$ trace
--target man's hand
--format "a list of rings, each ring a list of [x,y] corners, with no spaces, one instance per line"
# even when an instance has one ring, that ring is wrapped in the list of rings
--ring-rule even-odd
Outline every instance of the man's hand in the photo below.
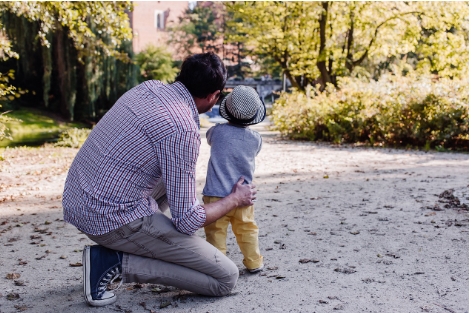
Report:
[[[256,200],[256,186],[252,184],[244,184],[244,177],[241,177],[238,181],[233,187],[231,194],[226,197],[219,200],[215,202],[202,205],[204,207],[206,214],[206,221],[203,226],[209,225],[229,212],[234,209],[241,207],[253,205]]]
[[[232,195],[234,196],[237,201],[238,205],[238,207],[241,207],[253,205],[256,200],[256,196],[257,192],[256,190],[256,186],[252,184],[244,184],[245,179],[242,175],[238,181],[233,187],[232,191]]]

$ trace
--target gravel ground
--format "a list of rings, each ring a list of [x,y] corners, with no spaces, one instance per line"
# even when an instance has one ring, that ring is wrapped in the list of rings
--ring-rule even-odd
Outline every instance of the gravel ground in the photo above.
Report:
[[[82,294],[81,252],[84,244],[93,244],[87,237],[62,219],[61,196],[66,173],[78,149],[52,147],[7,149],[0,164],[0,312],[211,312],[436,312],[463,313],[469,311],[469,199],[469,154],[428,152],[344,146],[282,140],[277,133],[265,130],[263,126],[256,126],[263,136],[264,144],[256,163],[256,182],[259,190],[255,216],[260,229],[260,247],[265,259],[266,270],[258,274],[246,273],[233,234],[228,239],[229,256],[240,268],[240,279],[232,294],[221,298],[204,297],[170,287],[158,285],[126,284],[117,291],[118,301],[114,304],[100,309],[86,306]],[[203,138],[197,173],[199,191],[203,189],[210,149]],[[201,229],[196,235],[205,236]]]

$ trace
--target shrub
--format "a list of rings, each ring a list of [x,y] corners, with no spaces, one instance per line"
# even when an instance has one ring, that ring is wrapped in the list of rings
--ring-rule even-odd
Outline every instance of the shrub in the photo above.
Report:
[[[385,75],[378,81],[368,81],[352,78],[343,78],[338,81],[339,89],[329,86],[324,92],[316,94],[313,88],[307,90],[306,94],[298,92],[282,93],[280,98],[274,103],[272,118],[276,129],[291,139],[321,140],[337,143],[368,143],[372,145],[438,147],[468,150],[468,79],[456,80],[408,76]]]
[[[140,69],[140,75],[138,79],[140,83],[144,81],[152,79],[161,81],[165,83],[169,82],[174,80],[178,71],[178,68],[176,68],[172,59],[172,54],[163,47],[157,47],[150,45],[145,48],[145,50],[139,53],[135,56],[135,60]]]
[[[61,133],[59,138],[55,145],[56,146],[64,147],[79,148],[81,147],[89,135],[91,131],[90,129],[80,128],[82,129],[76,128],[71,128],[66,130]]]

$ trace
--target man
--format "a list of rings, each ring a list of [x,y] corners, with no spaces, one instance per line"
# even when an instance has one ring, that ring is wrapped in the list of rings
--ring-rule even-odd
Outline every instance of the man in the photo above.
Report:
[[[91,306],[102,306],[116,302],[116,294],[107,290],[107,286],[120,275],[125,283],[134,282],[170,285],[204,295],[221,296],[228,294],[236,283],[239,273],[235,264],[215,248],[200,237],[193,235],[197,229],[212,223],[237,207],[252,205],[256,194],[255,185],[243,184],[243,176],[235,185],[230,195],[215,203],[201,205],[197,199],[195,174],[200,145],[199,124],[199,114],[210,110],[217,101],[226,82],[226,70],[219,57],[211,53],[191,55],[184,61],[180,73],[173,84],[166,85],[156,81],[147,81],[131,89],[120,98],[95,127],[75,158],[68,173],[63,196],[64,219],[83,232],[98,245],[85,247],[83,254],[84,288],[85,299]],[[168,205],[172,219],[160,212]]]

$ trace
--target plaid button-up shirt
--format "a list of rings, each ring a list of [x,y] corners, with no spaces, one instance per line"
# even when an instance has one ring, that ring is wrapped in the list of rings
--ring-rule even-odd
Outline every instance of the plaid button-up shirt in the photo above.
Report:
[[[99,235],[107,233],[144,216],[150,216],[159,209],[151,194],[157,183],[162,180],[165,185],[173,223],[180,232],[191,235],[204,224],[206,217],[204,209],[197,200],[195,174],[200,145],[199,116],[194,100],[184,85],[179,82],[167,85],[157,81],[147,81],[126,92],[96,125],[75,158],[70,168],[65,184],[63,199],[64,219],[85,233],[93,235]]]

